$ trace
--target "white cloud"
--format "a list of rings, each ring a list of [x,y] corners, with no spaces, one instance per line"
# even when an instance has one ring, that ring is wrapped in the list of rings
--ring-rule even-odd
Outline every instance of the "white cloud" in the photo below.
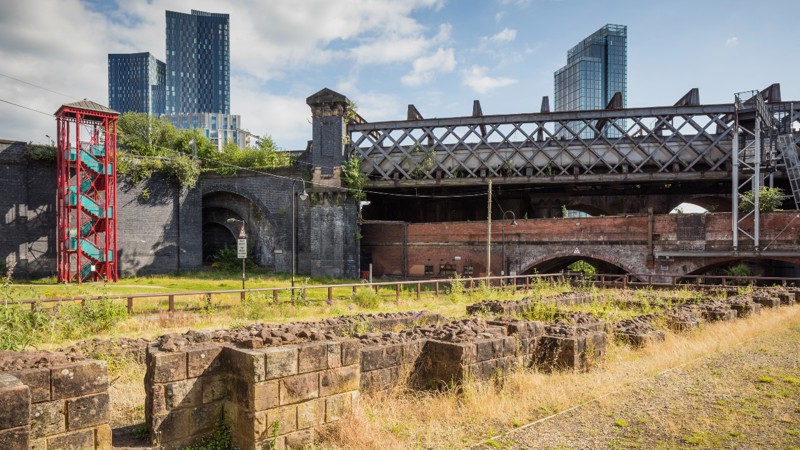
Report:
[[[193,9],[230,14],[231,34],[231,112],[242,116],[243,125],[256,134],[271,133],[280,145],[296,146],[310,137],[307,120],[309,113],[304,98],[323,86],[304,86],[302,80],[288,80],[290,92],[274,93],[276,82],[299,70],[314,70],[332,63],[354,66],[348,81],[351,86],[357,81],[359,64],[412,63],[450,41],[452,25],[444,24],[432,29],[420,23],[413,15],[419,9],[441,9],[444,0],[338,0],[275,1],[245,0],[238,1],[196,0],[189,8],[183,0],[85,2],[78,0],[30,0],[23,2],[0,2],[0,26],[3,32],[0,48],[1,73],[81,98],[107,104],[107,53],[148,51],[165,60],[165,10],[188,12]],[[0,128],[0,138],[45,142],[44,134],[53,135],[55,124],[53,118],[0,103],[0,114],[4,119]],[[73,100],[0,77],[0,98],[52,113],[63,103]]]
[[[437,73],[450,73],[456,68],[456,62],[454,49],[450,48],[447,49],[439,48],[434,54],[418,58],[414,61],[412,71],[402,77],[401,81],[404,85],[411,86],[418,86],[431,81]]]
[[[725,45],[727,47],[734,47],[738,46],[739,42],[739,41],[738,37],[732,36],[734,37],[730,37],[726,40]]]
[[[472,89],[476,92],[481,94],[503,87],[509,86],[519,82],[516,79],[504,77],[492,77],[487,74],[488,69],[484,66],[474,65],[462,72],[462,83]]]
[[[516,39],[517,29],[505,28],[503,30],[494,35],[484,39],[488,40],[490,42],[497,44],[512,42]]]

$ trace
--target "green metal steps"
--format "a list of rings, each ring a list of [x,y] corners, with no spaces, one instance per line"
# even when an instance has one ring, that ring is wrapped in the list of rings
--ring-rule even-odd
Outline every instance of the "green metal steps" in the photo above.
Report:
[[[81,194],[80,199],[81,207],[89,214],[96,218],[100,218],[113,217],[113,207],[109,206],[104,215],[103,209],[92,199],[85,195]],[[70,206],[78,206],[78,200],[75,192],[76,190],[74,186],[70,186],[66,196],[66,203]]]
[[[110,163],[106,165],[105,170],[104,169],[102,161],[98,160],[95,156],[85,150],[81,150],[81,163],[93,172],[99,174],[113,173],[113,165]],[[77,161],[77,153],[75,148],[71,148],[66,151],[66,159],[70,161]],[[103,155],[97,155],[101,157]]]

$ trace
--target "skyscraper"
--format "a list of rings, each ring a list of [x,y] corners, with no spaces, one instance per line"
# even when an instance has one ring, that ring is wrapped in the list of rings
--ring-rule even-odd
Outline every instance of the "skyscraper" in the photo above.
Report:
[[[229,15],[191,10],[191,14],[166,11],[166,79],[167,83],[166,100],[166,114],[215,113],[230,114],[230,64],[229,41]]]
[[[165,82],[166,66],[164,62],[158,60],[148,52],[128,54],[108,54],[108,95],[110,108],[122,112],[132,111],[160,116],[165,113]]]
[[[567,64],[554,73],[555,111],[570,111],[604,109],[617,91],[621,93],[623,107],[627,107],[627,26],[608,24],[586,38],[569,50],[567,54]],[[619,130],[607,129],[606,134],[610,136],[619,135]],[[623,121],[617,121],[618,126],[624,129]]]

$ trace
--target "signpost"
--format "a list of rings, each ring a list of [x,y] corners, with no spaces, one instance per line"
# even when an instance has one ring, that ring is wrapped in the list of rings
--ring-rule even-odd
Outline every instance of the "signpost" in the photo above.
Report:
[[[245,289],[245,266],[247,255],[247,236],[245,231],[244,222],[242,222],[242,226],[237,240],[237,257],[242,260],[242,289]]]

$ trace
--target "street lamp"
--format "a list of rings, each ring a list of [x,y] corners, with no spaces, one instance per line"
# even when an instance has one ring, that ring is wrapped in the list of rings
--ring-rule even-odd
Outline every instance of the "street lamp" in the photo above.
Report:
[[[508,275],[508,264],[506,260],[505,251],[505,235],[504,230],[505,222],[503,221],[501,223],[502,245],[502,255],[503,267],[504,271],[503,275]],[[507,210],[509,211],[504,211],[503,216],[503,220],[507,219],[506,218],[506,214],[511,214],[512,220],[510,224],[512,226],[517,226],[517,223],[515,219],[515,215],[513,211]]]
[[[245,230],[246,224],[245,220],[241,219],[232,218],[228,218],[226,223],[232,223],[241,222],[242,226],[237,241],[237,255],[242,261],[242,289],[245,290],[245,274],[246,252],[246,235]],[[244,254],[241,253],[239,241],[244,239],[245,243]]]
[[[296,254],[296,198],[300,197],[300,200],[304,201],[309,197],[305,189],[305,181],[300,178],[292,180],[292,197],[291,201],[292,205],[292,260],[291,283],[292,289],[295,285],[295,278],[297,261]],[[302,192],[298,193],[295,187],[297,182],[302,183],[303,187]],[[294,296],[294,288],[292,290],[292,296]]]

